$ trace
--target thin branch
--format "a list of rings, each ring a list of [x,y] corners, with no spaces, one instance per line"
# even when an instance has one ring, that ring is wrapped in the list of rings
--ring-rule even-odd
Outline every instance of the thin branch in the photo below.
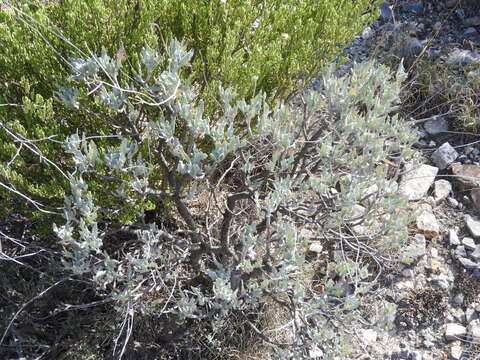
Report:
[[[51,290],[60,284],[69,279],[67,277],[56,282],[44,290],[39,294],[31,299],[23,305],[20,308],[13,316],[4,332],[2,337],[0,340],[0,345],[2,345],[8,333],[14,322],[21,312],[34,302],[42,297]]]

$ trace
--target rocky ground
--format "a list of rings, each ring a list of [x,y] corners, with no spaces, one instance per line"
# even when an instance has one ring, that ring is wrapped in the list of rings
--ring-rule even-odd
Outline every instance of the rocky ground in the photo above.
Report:
[[[411,243],[406,250],[405,262],[391,278],[391,282],[377,297],[375,307],[390,306],[392,310],[393,329],[389,332],[361,329],[355,334],[361,349],[357,359],[409,359],[413,360],[454,359],[459,360],[480,359],[480,142],[476,134],[460,134],[452,129],[451,121],[441,114],[414,121],[421,138],[415,146],[424,154],[424,163],[418,168],[405,167],[399,189],[407,196],[419,215],[412,229]],[[354,61],[363,61],[383,54],[406,59],[407,65],[422,55],[443,64],[459,66],[480,66],[480,2],[442,1],[393,1],[381,3],[381,17],[360,35],[346,51],[350,59],[339,69],[339,74],[347,72]]]

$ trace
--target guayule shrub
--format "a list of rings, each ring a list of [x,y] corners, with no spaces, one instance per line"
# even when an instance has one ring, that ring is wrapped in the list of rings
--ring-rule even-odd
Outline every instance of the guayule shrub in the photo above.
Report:
[[[354,313],[373,283],[370,269],[358,259],[367,256],[379,262],[391,261],[407,237],[406,200],[397,193],[395,177],[389,164],[411,155],[409,147],[415,139],[407,125],[389,114],[398,100],[401,83],[406,76],[401,67],[394,75],[386,67],[368,63],[356,65],[351,75],[337,79],[330,69],[322,76],[322,92],[307,91],[296,106],[281,103],[270,108],[262,92],[246,102],[230,88],[218,87],[221,109],[214,120],[206,115],[198,84],[182,80],[182,74],[194,55],[175,39],[168,45],[165,58],[148,48],[139,55],[142,64],[134,78],[124,82],[121,64],[105,54],[72,61],[72,80],[80,88],[63,88],[56,94],[68,106],[76,107],[78,94],[85,88],[110,112],[124,114],[129,120],[123,126],[116,144],[106,148],[99,147],[94,140],[75,133],[67,139],[66,148],[73,158],[75,169],[70,178],[71,194],[65,198],[64,223],[54,228],[64,247],[64,266],[79,277],[93,281],[99,294],[111,299],[126,319],[145,316],[156,319],[157,341],[166,342],[195,339],[195,332],[208,331],[211,344],[225,332],[225,322],[233,312],[244,319],[274,349],[277,359],[308,359],[321,352],[327,358],[346,353],[348,330],[357,323]],[[261,309],[266,302],[274,303],[289,315],[284,327],[287,341],[280,343],[265,336],[246,314]],[[322,280],[324,286],[313,288],[303,272],[308,266],[305,253],[312,242],[320,242],[328,251],[329,272]],[[148,202],[162,202],[174,224],[147,219]],[[101,208],[90,190],[91,183],[101,183],[113,190]],[[133,221],[123,222],[116,216],[126,208],[136,208],[137,214]],[[208,140],[212,150],[206,153],[197,145]],[[234,128],[235,118],[244,119],[242,132]],[[154,109],[155,116],[140,116]]]
[[[184,40],[186,46],[195,51],[186,73],[202,90],[205,111],[212,116],[218,107],[217,91],[218,85],[233,86],[240,95],[248,99],[256,92],[264,92],[271,105],[273,98],[292,93],[295,82],[315,76],[320,68],[335,58],[356,34],[375,18],[377,1],[365,0],[287,0],[181,0],[69,0],[63,1],[25,0],[4,0],[0,13],[0,83],[0,102],[19,105],[0,108],[0,121],[24,140],[33,140],[44,157],[57,163],[64,162],[65,156],[57,142],[78,129],[83,133],[91,135],[108,135],[117,122],[123,122],[122,114],[108,114],[108,120],[98,114],[94,103],[79,104],[80,111],[73,111],[53,101],[52,94],[70,69],[66,60],[100,53],[102,48],[115,57],[115,61],[124,62],[123,71],[133,78],[140,61],[138,55],[144,46],[163,52],[163,44],[173,37]],[[3,182],[13,185],[19,191],[51,210],[61,202],[68,183],[63,176],[56,176],[56,171],[39,162],[39,156],[20,146],[5,129],[0,129],[0,175]],[[12,194],[5,192],[1,197],[10,198]],[[109,141],[103,141],[101,146],[106,146]]]

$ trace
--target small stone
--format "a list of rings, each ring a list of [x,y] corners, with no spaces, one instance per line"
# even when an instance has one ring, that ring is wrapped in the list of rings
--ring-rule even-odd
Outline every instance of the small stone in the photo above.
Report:
[[[448,7],[452,7],[456,6],[459,2],[461,0],[449,0],[445,1],[445,6]]]
[[[460,339],[463,337],[467,334],[467,329],[463,326],[460,324],[454,323],[450,323],[446,325],[445,336],[446,340],[449,341]]]
[[[463,155],[460,155],[457,159],[459,162],[463,164],[464,163],[468,160],[468,157],[466,155],[462,154]]]
[[[457,232],[455,229],[449,229],[449,242],[451,246],[456,246],[460,245],[460,241],[458,237]]]
[[[433,247],[430,249],[430,253],[433,258],[437,258],[439,254],[438,250],[434,247]]]
[[[474,251],[470,254],[470,258],[475,261],[480,261],[480,245],[477,245]]]
[[[456,258],[462,257],[466,257],[467,255],[465,248],[462,244],[461,246],[457,246],[454,253]]]
[[[450,194],[452,190],[452,186],[450,182],[446,180],[442,179],[441,179],[434,182],[434,198],[436,202],[437,203],[438,203],[447,198],[449,194]]]
[[[411,269],[405,269],[402,271],[402,275],[406,278],[412,278],[414,275],[415,274],[413,270]]]
[[[450,349],[450,355],[452,359],[453,360],[460,360],[462,357],[463,353],[463,349],[461,345],[459,344],[455,345],[453,345]]]
[[[461,0],[447,0],[445,3],[446,6],[450,8],[456,6],[459,2]]]
[[[441,266],[441,262],[437,259],[431,258],[433,259],[430,259],[429,265],[428,265],[432,272],[436,272]]]
[[[471,260],[467,258],[463,257],[459,257],[458,259],[460,263],[461,263],[464,268],[469,269],[474,269],[478,268],[478,264]]]
[[[468,39],[471,38],[475,38],[479,36],[479,35],[478,31],[474,28],[473,27],[469,27],[464,31],[463,36]]]
[[[314,345],[309,351],[309,357],[312,359],[322,359],[324,354],[323,352],[318,346]]]
[[[311,252],[319,254],[323,251],[323,247],[320,243],[316,242],[315,242],[311,244],[310,245],[308,250]]]
[[[469,190],[476,187],[480,187],[480,166],[468,164],[462,164],[458,162],[451,163],[451,169],[455,180],[461,189],[465,190]]]
[[[436,32],[440,32],[442,29],[442,22],[438,21],[436,22],[435,22],[432,28],[433,31]]]
[[[425,197],[426,194],[433,183],[438,172],[438,168],[428,165],[424,164],[419,166],[415,168],[410,164],[406,164],[405,169],[406,171],[402,178],[399,188],[400,192],[406,196],[410,200],[419,200]]]
[[[401,257],[403,263],[409,264],[416,259],[426,254],[426,241],[425,236],[421,234],[416,234],[411,244],[406,247],[405,248]]]
[[[454,296],[453,301],[456,305],[460,306],[463,305],[464,300],[465,296],[462,292],[460,292]]]
[[[478,280],[480,280],[480,268],[477,268],[473,270],[473,276]]]
[[[447,168],[450,164],[454,162],[458,156],[457,151],[447,142],[442,144],[439,148],[432,153],[431,158],[437,167],[442,170]]]
[[[480,220],[469,215],[465,215],[465,217],[464,217],[467,227],[471,234],[474,238],[479,238],[480,236]]]
[[[432,196],[428,196],[425,200],[425,202],[431,206],[432,208],[436,206],[436,202],[434,197]],[[430,211],[431,213],[431,210]]]
[[[474,320],[478,319],[478,317],[477,313],[474,308],[468,306],[465,312],[466,322],[469,323]]]
[[[471,198],[474,205],[479,212],[480,210],[480,188],[475,188],[471,190],[470,195]]]
[[[390,22],[393,18],[393,12],[392,12],[390,4],[388,2],[384,2],[380,4],[380,19],[385,22]]]
[[[466,18],[465,11],[463,8],[457,8],[456,10],[455,8],[455,13],[459,19],[463,21]]]
[[[479,26],[480,24],[480,16],[475,16],[473,17],[467,18],[463,20],[463,24],[466,26]]]
[[[421,231],[428,238],[432,238],[438,236],[440,231],[440,227],[434,214],[427,211],[423,211],[416,219],[417,229]]]
[[[468,50],[461,50],[457,48],[458,49],[453,50],[445,61],[447,65],[457,65],[462,66],[472,64],[480,64],[480,56],[478,53]]]
[[[452,314],[454,318],[454,319],[460,323],[465,324],[466,322],[465,312],[460,308],[456,308],[458,309],[451,309]]]
[[[438,274],[440,275],[432,276],[430,279],[431,283],[447,291],[448,291],[452,282],[452,280],[448,275],[444,274]]]
[[[419,140],[413,144],[413,147],[419,149],[424,149],[429,147],[428,141],[424,140]]]
[[[426,132],[431,135],[437,135],[441,133],[446,132],[449,130],[448,123],[445,118],[441,117],[435,117],[430,120],[429,120],[424,123],[424,127]]]
[[[464,246],[466,250],[474,250],[476,249],[476,245],[474,239],[469,237],[466,237],[462,239],[462,243]]]
[[[366,27],[363,31],[361,35],[363,39],[367,39],[371,38],[374,33],[371,27]]]
[[[406,3],[408,4],[403,4],[402,6],[405,11],[408,11],[420,16],[423,12],[423,8],[422,4],[410,3]]]
[[[474,320],[472,320],[468,325],[468,333],[470,337],[470,341],[476,342],[480,341],[480,320],[478,319]]]
[[[399,290],[405,290],[405,289],[409,290],[414,289],[415,285],[413,281],[411,280],[403,280],[405,281],[400,281],[395,284],[395,288],[396,288]]]
[[[398,55],[404,58],[410,58],[418,56],[423,50],[423,46],[424,42],[419,40],[419,39],[414,36],[410,36],[406,38],[404,38],[402,44],[403,46],[397,49],[398,53]]]
[[[448,196],[447,201],[452,208],[457,208],[459,204],[457,200],[456,199],[452,197],[449,197]]]
[[[359,334],[363,340],[367,345],[372,345],[376,343],[377,342],[378,334],[375,330],[371,329],[361,329],[363,330],[359,330]]]

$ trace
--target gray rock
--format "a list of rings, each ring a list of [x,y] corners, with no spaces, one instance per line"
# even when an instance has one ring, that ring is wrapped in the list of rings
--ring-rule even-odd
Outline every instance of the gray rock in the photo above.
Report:
[[[423,164],[415,168],[410,164],[405,164],[405,172],[400,183],[399,189],[401,193],[405,195],[409,200],[419,200],[423,198],[427,193],[430,187],[434,181],[436,176],[438,172],[438,168],[429,165]]]
[[[463,326],[460,324],[454,323],[450,323],[446,325],[445,333],[445,337],[447,341],[452,341],[454,340],[463,338],[467,333],[467,329]]]
[[[480,56],[478,53],[468,50],[461,50],[457,48],[453,51],[450,54],[446,60],[446,64],[451,65],[457,65],[461,66],[473,64],[480,64]]]
[[[470,341],[476,342],[480,341],[480,320],[478,319],[474,319],[476,320],[472,320],[468,325],[468,334],[470,338]]]
[[[450,182],[446,180],[442,179],[435,181],[434,186],[434,198],[436,203],[438,203],[447,198],[449,194],[450,194],[452,190],[452,186]]]
[[[480,236],[480,220],[469,215],[465,215],[465,217],[464,217],[467,227],[474,238],[479,238]]]
[[[474,269],[473,272],[474,277],[478,280],[480,280],[480,268],[476,268],[478,269]]]
[[[462,358],[463,352],[463,346],[462,348],[461,344],[454,344],[450,349],[450,356],[452,360],[459,360]]]
[[[431,158],[437,167],[442,170],[446,168],[457,159],[458,155],[457,151],[447,142],[442,144],[439,148],[432,153]]]
[[[447,200],[450,206],[454,208],[458,207],[459,203],[458,202],[455,198],[451,197],[448,197]]]
[[[462,244],[461,246],[457,246],[454,252],[456,258],[462,257],[466,257],[467,255],[465,248]]]
[[[463,20],[463,24],[466,26],[479,26],[480,24],[480,16],[472,16],[474,17],[470,17]]]
[[[426,240],[425,236],[421,234],[416,234],[411,244],[405,247],[401,256],[401,262],[408,264],[420,257],[426,255]]]
[[[374,32],[371,27],[366,27],[363,31],[361,35],[363,39],[369,39],[373,36]]]
[[[456,246],[460,245],[460,241],[458,237],[457,232],[455,229],[449,229],[449,242],[451,246]]]
[[[474,320],[478,319],[478,316],[474,308],[468,306],[465,312],[466,322],[469,323]]]
[[[404,289],[410,290],[415,288],[415,285],[413,281],[411,280],[403,280],[405,281],[400,281],[395,284],[395,288],[399,290],[406,290]]]
[[[450,310],[455,320],[462,324],[464,324],[466,323],[466,319],[465,312],[460,308],[456,308],[458,309],[452,309]]]
[[[440,231],[440,227],[436,218],[434,214],[430,212],[425,210],[417,217],[416,221],[417,229],[421,231],[427,238],[433,238],[439,235]]]
[[[466,250],[474,250],[476,249],[476,245],[474,239],[469,237],[466,237],[462,239],[462,243],[464,246]]]
[[[446,0],[445,5],[450,8],[451,7],[452,7],[456,6],[459,2],[461,0]]]
[[[413,145],[414,148],[422,149],[429,148],[429,142],[426,140],[420,140],[416,142]]]
[[[423,13],[423,8],[422,4],[418,3],[409,3],[405,4],[402,4],[402,8],[406,11],[412,12],[413,13],[417,15],[422,15]]]
[[[404,269],[402,272],[402,276],[404,276],[406,278],[412,278],[415,274],[415,272],[411,269]]]
[[[463,305],[464,300],[465,296],[462,292],[460,292],[454,296],[453,301],[456,305],[460,306]]]
[[[471,38],[475,38],[479,36],[479,35],[478,31],[474,28],[473,27],[469,27],[464,31],[463,36],[468,39]]]
[[[455,13],[459,19],[463,21],[466,18],[465,11],[463,8],[457,8],[456,10],[455,8]]]
[[[309,351],[309,357],[313,359],[323,359],[324,353],[318,346],[314,345]]]
[[[445,118],[441,117],[435,117],[425,122],[424,127],[426,132],[431,135],[437,135],[441,133],[445,132],[449,130],[448,125],[448,123]]]
[[[366,345],[373,345],[375,344],[377,340],[378,334],[375,330],[371,329],[362,329],[358,331],[360,336]]]
[[[479,267],[477,263],[465,257],[459,257],[458,259],[460,263],[461,263],[463,267],[470,270],[470,269],[474,269]]]
[[[470,254],[470,258],[475,261],[480,261],[480,245],[477,245],[473,252]]]
[[[412,350],[414,351],[411,351],[407,358],[407,359],[418,360],[424,360],[424,358],[422,352],[417,350]]]
[[[473,203],[478,211],[480,211],[480,188],[475,188],[471,190],[470,195],[471,198]]]
[[[384,2],[380,4],[380,19],[385,22],[389,22],[393,20],[393,13],[390,5],[388,2]]]
[[[308,250],[309,250],[309,252],[320,254],[323,250],[323,246],[318,242],[314,242],[312,243],[311,243]]]
[[[453,281],[453,277],[451,277],[446,274],[438,274],[440,275],[432,276],[430,279],[431,283],[447,291],[449,290]]]

